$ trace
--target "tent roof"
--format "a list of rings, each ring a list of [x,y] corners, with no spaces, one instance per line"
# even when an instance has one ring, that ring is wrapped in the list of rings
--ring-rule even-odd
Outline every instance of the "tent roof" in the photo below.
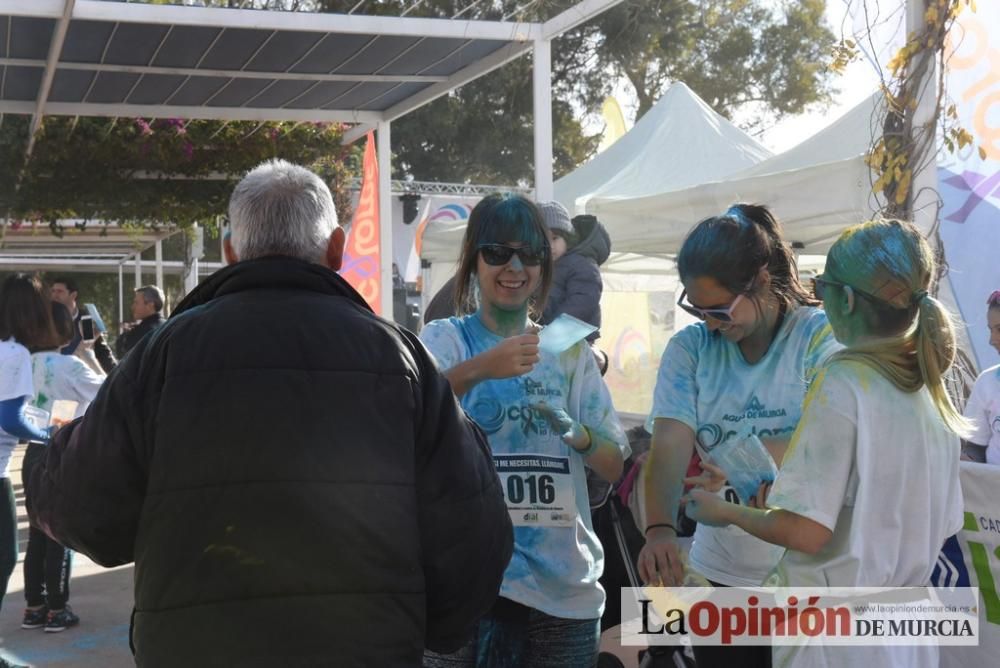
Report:
[[[588,198],[597,197],[628,198],[646,196],[716,180],[752,166],[772,156],[768,149],[717,113],[684,84],[679,82],[672,85],[650,110],[640,119],[632,129],[606,150],[570,174],[557,181],[554,186],[555,198],[572,211],[583,213]]]
[[[883,96],[877,92],[829,126],[790,150],[723,179],[645,197],[601,197],[588,200],[587,211],[598,216],[608,229],[616,250],[637,252],[676,253],[688,231],[698,221],[723,211],[736,202],[766,203],[783,223],[787,239],[797,244],[806,253],[823,254],[845,227],[870,217],[877,207],[871,192],[871,174],[863,159],[873,139],[882,130],[876,125]]]

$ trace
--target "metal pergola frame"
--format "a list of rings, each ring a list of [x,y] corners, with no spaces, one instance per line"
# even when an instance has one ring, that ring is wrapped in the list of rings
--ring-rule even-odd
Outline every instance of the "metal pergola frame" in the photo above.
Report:
[[[310,13],[142,4],[102,0],[0,0],[0,20],[6,19],[6,53],[0,53],[0,114],[32,115],[31,133],[26,152],[28,159],[45,115],[124,117],[167,117],[219,120],[347,122],[357,124],[345,134],[344,143],[353,142],[375,129],[380,179],[380,211],[391,211],[390,122],[531,51],[533,55],[533,83],[535,194],[540,200],[552,197],[551,40],[616,5],[623,0],[585,0],[542,23]],[[411,40],[388,62],[379,62],[368,71],[343,72],[343,62],[328,71],[298,71],[296,67],[329,37],[369,40],[346,60],[361,68],[369,46],[379,39]],[[159,43],[146,63],[106,62],[108,48],[121,26],[123,31],[143,29],[160,30]],[[170,37],[194,30],[216,30],[214,39],[194,66],[160,65],[155,62]],[[11,26],[15,18],[54,24],[46,58],[11,55]],[[203,61],[227,31],[236,36],[268,34],[240,66],[210,66]],[[114,25],[99,60],[75,61],[66,57],[64,47],[71,29]],[[254,59],[268,49],[281,54],[277,46],[298,35],[314,35],[313,46],[283,70],[254,67]],[[182,77],[182,81],[163,101],[152,103],[129,102],[140,83],[158,78]],[[9,74],[43,69],[34,100],[10,99],[4,94]],[[89,98],[100,78],[136,77],[124,99],[112,102]],[[92,72],[90,86],[79,100],[52,99],[55,83]],[[416,72],[398,73],[410,57],[437,39],[443,57]],[[190,81],[218,82],[218,88],[199,104],[172,102]],[[303,87],[305,91],[281,105],[262,106],[261,101],[282,85]],[[346,92],[327,100],[295,106],[324,85],[348,85]],[[261,88],[242,103],[212,104],[218,99],[227,99],[240,86]],[[382,257],[391,257],[391,224],[381,224]],[[391,285],[391,262],[382,262],[382,285]],[[392,292],[383,289],[383,313],[391,313]],[[444,74],[429,71],[452,62],[462,66]],[[483,55],[474,59],[464,56],[475,46]],[[394,100],[410,86],[416,92]],[[354,100],[352,105],[337,105],[338,100]]]

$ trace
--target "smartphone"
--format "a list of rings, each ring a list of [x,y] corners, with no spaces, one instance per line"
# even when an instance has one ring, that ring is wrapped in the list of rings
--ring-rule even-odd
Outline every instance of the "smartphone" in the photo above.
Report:
[[[80,330],[84,341],[91,341],[96,339],[96,330],[93,318],[89,315],[83,315],[80,319]]]

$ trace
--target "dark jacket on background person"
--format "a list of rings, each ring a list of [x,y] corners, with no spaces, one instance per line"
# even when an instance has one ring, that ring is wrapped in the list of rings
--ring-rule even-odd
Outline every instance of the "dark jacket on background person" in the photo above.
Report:
[[[459,648],[494,601],[512,550],[512,528],[485,437],[463,413],[449,385],[415,335],[374,315],[359,295],[332,270],[285,257],[272,257],[238,263],[216,272],[187,297],[163,326],[140,341],[102,388],[85,417],[60,430],[32,478],[33,518],[56,539],[107,567],[135,561],[135,604],[132,637],[139,666],[419,666],[424,646],[441,652]]]
[[[117,360],[110,347],[105,340],[103,335],[99,334],[94,340],[93,347],[94,358],[101,369],[106,374],[110,374],[117,364]],[[74,319],[74,338],[62,349],[61,353],[69,355],[78,354],[79,346],[84,342],[80,323],[84,312],[80,309]],[[93,366],[87,359],[83,357],[88,366]]]
[[[540,324],[548,324],[561,314],[566,313],[599,328],[601,324],[600,298],[604,287],[599,268],[609,257],[611,249],[611,240],[605,228],[592,216],[578,216],[572,220],[579,241],[554,263],[552,283]],[[600,335],[599,330],[588,337],[588,341],[594,342]]]
[[[455,296],[455,292],[457,280],[457,276],[452,275],[433,297],[429,303],[423,315],[423,323],[426,324],[434,320],[448,318],[456,315]]]
[[[156,312],[140,321],[133,327],[119,336],[116,342],[116,352],[119,358],[123,357],[146,335],[161,326],[166,320],[162,313]]]

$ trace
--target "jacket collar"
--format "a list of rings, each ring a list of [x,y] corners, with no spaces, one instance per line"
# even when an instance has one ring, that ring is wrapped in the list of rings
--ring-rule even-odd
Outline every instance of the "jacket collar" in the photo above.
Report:
[[[214,273],[203,281],[183,299],[173,313],[175,315],[205,304],[214,299],[226,295],[256,289],[280,289],[313,291],[336,297],[343,297],[371,312],[369,305],[343,278],[329,268],[287,256],[270,256],[229,265]]]

